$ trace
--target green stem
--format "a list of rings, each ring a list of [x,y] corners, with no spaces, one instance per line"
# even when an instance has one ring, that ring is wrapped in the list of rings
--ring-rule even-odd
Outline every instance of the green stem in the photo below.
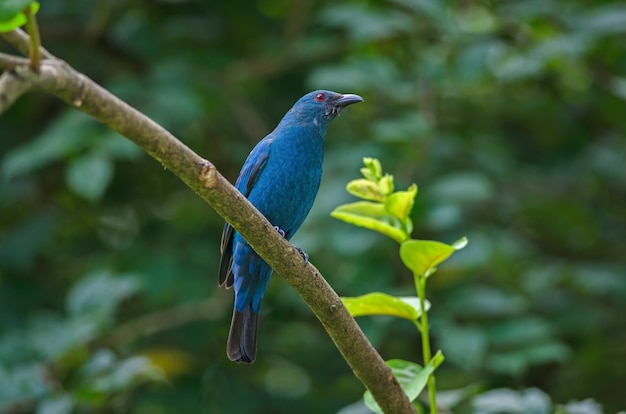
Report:
[[[27,31],[30,36],[30,45],[29,50],[30,66],[33,71],[39,73],[40,67],[41,58],[40,45],[40,37],[37,23],[35,18],[32,12],[31,4],[24,9],[24,13],[27,19],[26,28]]]
[[[430,346],[428,318],[425,305],[426,303],[425,291],[426,285],[426,277],[419,275],[415,275],[415,280],[420,302],[420,307],[422,310],[420,317],[420,327],[422,342],[422,346],[424,366],[431,361],[432,357]],[[437,414],[435,377],[432,373],[428,379],[428,387],[430,410],[430,414]]]

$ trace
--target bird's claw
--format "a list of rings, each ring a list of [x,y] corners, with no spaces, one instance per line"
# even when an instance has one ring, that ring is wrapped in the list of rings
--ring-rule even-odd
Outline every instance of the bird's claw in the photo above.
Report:
[[[298,247],[296,247],[296,249],[300,254],[304,260],[304,265],[306,266],[309,262],[309,258],[307,253],[302,249]]]
[[[303,251],[304,250],[298,247],[295,247],[296,249],[300,254],[304,260],[305,267],[309,262],[309,258],[307,253]],[[280,227],[276,226],[274,226],[274,228],[283,238],[285,237],[285,233]]]
[[[284,239],[285,237],[285,233],[282,229],[277,226],[274,226],[274,228]]]

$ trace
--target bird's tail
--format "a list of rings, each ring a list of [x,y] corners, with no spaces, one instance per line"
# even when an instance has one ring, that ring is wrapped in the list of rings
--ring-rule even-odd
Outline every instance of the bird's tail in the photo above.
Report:
[[[227,354],[230,360],[240,363],[248,364],[254,362],[256,357],[257,337],[257,331],[258,313],[253,312],[250,304],[242,313],[234,309],[227,345]]]

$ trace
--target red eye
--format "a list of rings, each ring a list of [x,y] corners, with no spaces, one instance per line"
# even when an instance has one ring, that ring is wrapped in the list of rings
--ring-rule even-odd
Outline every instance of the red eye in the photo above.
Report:
[[[315,100],[319,102],[324,102],[324,101],[326,97],[324,93],[319,93],[315,96]]]

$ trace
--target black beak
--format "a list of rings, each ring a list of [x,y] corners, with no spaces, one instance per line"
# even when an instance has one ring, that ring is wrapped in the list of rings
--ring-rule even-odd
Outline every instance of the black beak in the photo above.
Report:
[[[364,101],[362,97],[358,95],[352,94],[343,94],[340,98],[334,101],[333,106],[340,108],[341,108],[345,107],[354,103],[362,102]]]

